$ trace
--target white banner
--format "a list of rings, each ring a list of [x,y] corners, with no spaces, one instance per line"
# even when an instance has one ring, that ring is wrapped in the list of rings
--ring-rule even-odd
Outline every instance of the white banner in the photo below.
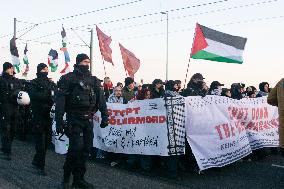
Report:
[[[109,118],[109,126],[103,129],[99,127],[101,120],[99,113],[96,114],[94,118],[94,147],[110,152],[128,154],[138,154],[151,155],[168,156],[169,152],[168,147],[169,143],[167,133],[168,135],[165,101],[162,99],[153,99],[151,100],[135,101],[127,104],[107,103]]]
[[[251,153],[252,150],[263,147],[276,147],[279,143],[279,137],[278,132],[279,118],[277,108],[267,104],[266,97],[249,99],[235,100],[230,98],[210,95],[203,98],[201,97],[185,97],[186,109],[186,131],[187,137],[200,169],[202,170],[214,167],[221,167],[238,160]]]

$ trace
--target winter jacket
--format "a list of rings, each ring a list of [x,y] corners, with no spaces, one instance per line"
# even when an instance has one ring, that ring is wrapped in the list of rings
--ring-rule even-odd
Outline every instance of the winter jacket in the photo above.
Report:
[[[278,108],[279,116],[279,144],[281,148],[284,148],[284,79],[283,77],[271,91],[268,96],[267,100],[268,104],[279,107]]]

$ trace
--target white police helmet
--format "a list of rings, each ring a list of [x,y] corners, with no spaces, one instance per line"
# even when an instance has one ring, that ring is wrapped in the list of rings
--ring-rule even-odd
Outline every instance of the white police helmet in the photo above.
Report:
[[[23,106],[31,104],[30,103],[30,98],[27,92],[21,91],[18,93],[17,99],[17,103],[20,105],[24,105]]]

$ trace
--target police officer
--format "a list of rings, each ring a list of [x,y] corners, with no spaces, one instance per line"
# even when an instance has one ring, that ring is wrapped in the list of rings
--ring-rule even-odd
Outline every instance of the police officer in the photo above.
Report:
[[[63,188],[69,188],[69,180],[72,172],[73,176],[73,182],[72,187],[77,188],[93,188],[94,186],[84,180],[86,169],[85,163],[88,158],[90,150],[93,144],[93,128],[92,121],[93,113],[99,109],[101,113],[101,127],[106,127],[108,124],[108,117],[105,99],[103,92],[100,88],[100,80],[94,76],[92,76],[89,70],[90,58],[85,54],[78,54],[76,58],[76,63],[74,66],[74,71],[67,74],[61,77],[58,83],[58,90],[56,96],[56,108],[55,112],[56,126],[56,131],[59,133],[65,133],[69,138],[69,147],[65,163],[63,167],[64,171],[63,182],[62,184]],[[63,117],[64,112],[66,112],[67,124],[68,125],[64,126]]]
[[[17,96],[19,92],[21,89],[21,83],[18,79],[14,77],[15,74],[14,69],[12,64],[6,61],[3,65],[3,70],[2,75],[0,79],[0,90],[1,112],[1,138],[2,146],[1,150],[3,154],[2,155],[2,159],[9,160],[11,160],[11,148],[13,139],[15,135],[15,132],[17,123],[17,119],[19,108],[17,102]]]
[[[48,67],[45,63],[40,63],[37,67],[37,78],[33,79],[30,83],[28,88],[28,92],[30,96],[31,101],[32,115],[32,128],[34,135],[35,144],[35,148],[36,152],[33,159],[32,164],[38,171],[42,175],[46,175],[44,168],[45,167],[45,163],[46,149],[48,145],[51,141],[52,125],[52,121],[50,117],[50,113],[53,102],[54,91],[56,87],[54,83],[48,79]]]

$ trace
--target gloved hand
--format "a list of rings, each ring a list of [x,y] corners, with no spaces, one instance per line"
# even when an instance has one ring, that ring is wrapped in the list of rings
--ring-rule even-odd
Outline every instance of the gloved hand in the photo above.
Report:
[[[64,132],[64,127],[63,120],[62,122],[58,122],[58,124],[56,121],[56,132],[59,134],[63,134]]]
[[[104,128],[108,126],[108,120],[104,121],[106,120],[102,120],[100,126],[102,128]]]

